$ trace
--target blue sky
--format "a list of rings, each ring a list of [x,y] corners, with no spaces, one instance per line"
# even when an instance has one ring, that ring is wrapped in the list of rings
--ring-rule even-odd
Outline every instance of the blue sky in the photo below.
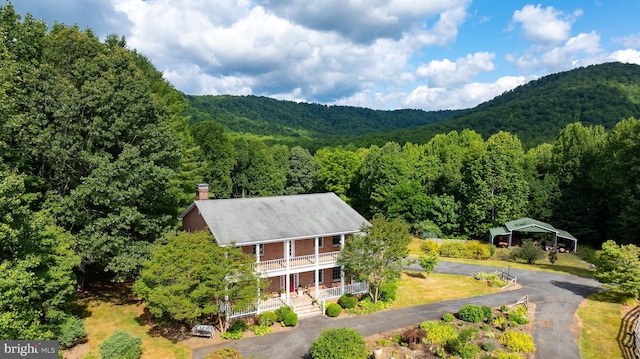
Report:
[[[377,109],[416,108],[428,110],[469,108],[540,76],[598,63],[617,61],[640,64],[640,26],[636,18],[640,11],[640,0],[558,0],[542,2],[517,1],[423,0],[58,0],[14,0],[13,5],[20,14],[28,13],[51,24],[55,21],[84,28],[89,27],[102,39],[109,34],[125,35],[129,47],[145,54],[177,89],[188,94],[209,94],[258,95],[287,100],[366,107]]]

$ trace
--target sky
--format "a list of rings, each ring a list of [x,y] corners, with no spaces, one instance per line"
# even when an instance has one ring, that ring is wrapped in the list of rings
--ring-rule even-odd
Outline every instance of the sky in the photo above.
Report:
[[[443,110],[473,107],[517,86],[545,75],[594,64],[616,61],[640,64],[640,0],[552,0],[540,3],[526,1],[414,0],[70,0],[12,0],[18,14],[29,14],[50,24],[57,22],[91,29],[103,40],[109,34],[125,36],[128,47],[146,55],[176,89],[191,95],[253,95],[303,102],[364,107],[383,110],[404,109]]]

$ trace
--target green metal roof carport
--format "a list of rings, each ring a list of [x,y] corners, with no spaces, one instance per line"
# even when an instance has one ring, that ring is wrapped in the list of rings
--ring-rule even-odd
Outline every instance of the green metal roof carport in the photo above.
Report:
[[[508,246],[512,246],[513,231],[522,232],[547,233],[553,233],[553,247],[557,248],[557,239],[558,237],[574,241],[574,251],[577,251],[577,239],[566,231],[558,229],[547,223],[526,217],[506,222],[505,226],[492,228],[489,229],[490,235],[490,242],[493,243],[494,238],[497,236],[501,236],[508,235]]]

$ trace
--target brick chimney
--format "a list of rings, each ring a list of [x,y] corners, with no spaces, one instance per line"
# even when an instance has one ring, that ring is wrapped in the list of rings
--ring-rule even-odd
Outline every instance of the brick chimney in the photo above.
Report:
[[[196,185],[196,200],[205,200],[209,199],[208,196],[208,184],[204,183],[202,183]]]

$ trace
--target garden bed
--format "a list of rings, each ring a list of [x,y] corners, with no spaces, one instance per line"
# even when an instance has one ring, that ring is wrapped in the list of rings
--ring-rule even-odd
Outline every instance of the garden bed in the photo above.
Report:
[[[377,347],[382,353],[381,358],[402,358],[425,359],[440,358],[439,354],[446,353],[447,358],[452,357],[447,345],[440,345],[422,341],[413,345],[406,343],[403,339],[412,336],[411,332],[416,333],[420,330],[420,324],[417,325],[374,335],[365,338],[368,350],[372,353]],[[532,337],[533,333],[533,324],[535,308],[535,304],[529,303],[527,313],[528,323],[519,325],[511,322],[507,319],[506,331],[496,328],[492,321],[475,323],[466,322],[456,317],[448,324],[455,328],[458,334],[466,330],[472,334],[468,342],[478,347],[477,357],[482,357],[486,354],[492,357],[497,357],[498,352],[514,353],[500,343],[499,339],[502,334],[510,331],[524,333]],[[497,308],[492,308],[493,319],[502,316],[508,318],[508,314],[501,311]],[[535,358],[535,352],[525,353],[516,353],[524,359],[531,359]],[[516,306],[508,310],[514,312]]]

